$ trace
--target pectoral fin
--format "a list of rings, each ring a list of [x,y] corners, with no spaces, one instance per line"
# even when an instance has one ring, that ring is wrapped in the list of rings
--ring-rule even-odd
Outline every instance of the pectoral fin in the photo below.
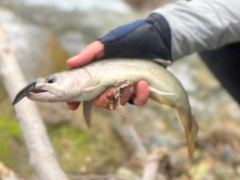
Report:
[[[101,82],[97,80],[93,82],[89,87],[85,88],[82,92],[90,92],[95,90],[96,88],[97,90],[97,87],[100,83]]]
[[[157,102],[161,103],[161,104],[173,107],[177,106],[176,105],[177,99],[174,93],[168,92],[166,92],[160,91],[152,87],[149,87],[150,91],[150,98]]]
[[[84,101],[83,104],[83,115],[86,123],[89,129],[91,124],[91,120],[93,105],[93,100],[89,101]]]

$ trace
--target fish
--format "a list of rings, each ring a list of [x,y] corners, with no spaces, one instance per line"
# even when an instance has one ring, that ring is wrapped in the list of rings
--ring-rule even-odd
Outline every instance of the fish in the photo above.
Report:
[[[150,94],[149,98],[159,103],[170,107],[176,110],[177,115],[183,127],[185,134],[186,144],[188,149],[189,157],[192,159],[194,151],[196,138],[198,130],[198,124],[192,114],[188,96],[180,81],[170,72],[163,66],[160,65],[153,61],[145,59],[128,59],[120,58],[118,59],[106,59],[94,61],[83,66],[52,74],[44,78],[39,78],[34,82],[32,82],[21,90],[16,96],[13,102],[13,106],[25,97],[29,98],[30,100],[44,102],[82,102],[83,106],[83,114],[87,125],[90,126],[94,98],[95,99],[109,87],[115,87],[119,90],[127,84],[133,84],[143,80],[148,82]],[[120,94],[119,92],[115,94]]]
[[[22,99],[26,96],[32,91],[33,91],[36,83],[36,81],[30,83],[20,91],[16,96],[13,102],[13,104],[16,104]]]

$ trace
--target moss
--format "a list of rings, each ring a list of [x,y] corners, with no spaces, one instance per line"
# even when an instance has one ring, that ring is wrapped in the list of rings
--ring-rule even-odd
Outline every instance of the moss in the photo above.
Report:
[[[11,106],[10,102],[7,97],[8,97],[2,83],[0,83],[0,102],[1,100],[0,109],[0,160],[4,163],[9,166],[13,166],[14,164],[13,150],[12,146],[14,139],[19,138],[21,135],[20,129],[18,124],[15,118],[14,119],[14,114],[11,108],[8,107],[12,107]]]
[[[98,131],[98,135],[91,134],[91,130],[81,130],[69,124],[65,124],[58,127],[54,126],[54,127],[49,128],[49,134],[58,158],[63,168],[68,172],[75,172],[88,173],[92,172],[97,173],[101,173],[112,172],[123,163],[127,161],[127,154],[122,146],[116,138],[117,138],[108,126],[104,131],[103,129]]]
[[[0,111],[0,133],[1,131],[0,140],[0,160],[4,162],[5,164],[9,166],[13,166],[15,164],[14,155],[13,157],[14,153],[13,144],[15,140],[20,138],[21,136],[21,132],[18,124],[16,120],[13,116],[13,113],[9,110],[7,111]]]
[[[17,172],[21,172],[21,174],[29,174],[30,170],[29,160],[26,151],[26,147],[22,137],[21,130],[18,123],[10,101],[8,97],[7,93],[2,83],[0,83],[0,137],[0,162],[2,162],[7,166]]]

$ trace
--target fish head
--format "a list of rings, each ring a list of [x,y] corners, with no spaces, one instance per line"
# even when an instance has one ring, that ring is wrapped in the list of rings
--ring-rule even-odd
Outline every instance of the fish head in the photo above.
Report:
[[[61,74],[52,74],[48,76],[43,78],[38,78],[35,83],[34,87],[32,89],[26,96],[30,99],[36,101],[47,102],[51,102],[60,101],[69,98],[69,96],[71,93],[70,94],[69,89],[71,90],[71,88],[67,88],[68,87],[70,87],[72,81],[71,78],[63,78]],[[66,92],[68,89],[68,93]]]
[[[50,102],[61,102],[74,101],[75,97],[79,96],[79,95],[87,82],[88,77],[87,79],[84,75],[79,82],[80,77],[75,76],[75,74],[71,72],[65,71],[67,72],[55,73],[57,74],[52,74],[44,78],[40,78],[36,80],[36,83],[34,87],[34,90],[27,95],[28,98],[35,101]]]
[[[31,83],[22,89],[17,95],[14,100],[13,105],[15,104],[25,97],[27,97],[32,100],[34,101],[47,102],[74,102],[81,93],[84,88],[88,86],[90,77],[88,73],[81,72],[81,77],[80,77],[73,71],[66,71],[58,73],[49,75],[49,76],[42,78],[42,77],[37,79],[36,81]]]

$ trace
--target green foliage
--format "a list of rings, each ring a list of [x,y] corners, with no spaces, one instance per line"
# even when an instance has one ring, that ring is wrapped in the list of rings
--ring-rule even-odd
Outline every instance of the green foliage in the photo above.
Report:
[[[93,135],[90,130],[81,130],[69,124],[64,124],[57,127],[56,126],[49,128],[49,134],[55,150],[64,170],[65,169],[70,172],[74,172],[89,173],[89,172],[100,173],[112,172],[117,169],[121,163],[126,162],[127,158],[127,153],[117,138],[111,131],[111,127],[107,127],[104,131],[100,130],[98,131],[98,135]]]
[[[15,140],[20,138],[21,134],[19,126],[16,120],[13,116],[11,111],[10,110],[8,111],[0,112],[0,160],[4,162],[5,164],[9,166],[13,166],[14,164],[14,160],[13,153],[14,155],[13,145]]]
[[[5,90],[2,83],[0,83],[0,137],[0,162],[2,162],[7,166],[12,169],[13,169],[17,172],[21,172],[23,174],[29,174],[30,170],[29,161],[27,156],[25,144],[23,140],[20,128],[15,116],[11,103]]]

